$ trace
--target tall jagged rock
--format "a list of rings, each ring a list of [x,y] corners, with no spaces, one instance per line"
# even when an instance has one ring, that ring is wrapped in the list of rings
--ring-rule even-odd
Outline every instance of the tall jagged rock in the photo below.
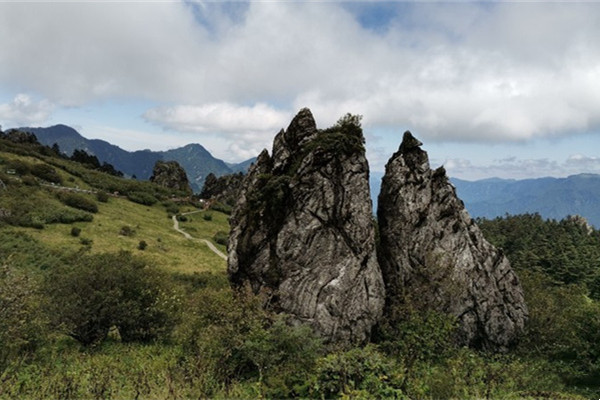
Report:
[[[153,169],[153,173],[149,180],[159,185],[167,188],[181,191],[191,195],[192,191],[185,170],[181,167],[179,163],[175,161],[157,161]]]
[[[372,327],[381,317],[384,304],[384,286],[375,251],[375,235],[368,184],[368,165],[364,153],[364,139],[358,118],[348,115],[340,120],[335,127],[319,131],[309,109],[302,109],[286,130],[282,130],[274,139],[272,157],[264,150],[246,176],[240,199],[231,218],[231,231],[228,250],[228,273],[233,285],[249,283],[255,292],[266,291],[272,295],[270,304],[274,309],[288,313],[299,322],[309,323],[326,340],[344,343],[355,343],[367,340]]]
[[[407,131],[398,152],[394,154],[387,164],[378,201],[378,216],[381,244],[379,251],[379,258],[386,286],[388,316],[393,319],[396,306],[409,301],[414,306],[454,314],[459,320],[458,342],[462,344],[491,350],[503,350],[512,344],[522,330],[527,317],[527,310],[519,281],[503,253],[485,240],[480,230],[468,214],[461,200],[457,198],[454,187],[450,184],[443,167],[434,170],[430,169],[427,153],[420,148],[422,144]]]

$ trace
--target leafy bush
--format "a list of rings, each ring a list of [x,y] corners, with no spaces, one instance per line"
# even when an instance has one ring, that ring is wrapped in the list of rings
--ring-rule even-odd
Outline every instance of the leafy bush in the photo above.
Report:
[[[96,213],[98,212],[98,207],[96,203],[91,199],[87,196],[75,193],[65,192],[67,193],[60,193],[58,197],[65,205],[89,212]]]
[[[214,202],[210,207],[210,209],[216,211],[221,212],[228,215],[231,215],[233,208],[230,206],[226,204],[219,202]]]
[[[143,241],[140,241],[138,245],[138,249],[142,251],[146,249],[148,245],[146,241],[142,240]]]
[[[217,232],[216,232],[213,238],[216,243],[223,245],[227,245],[228,241],[228,233],[223,231],[219,231]]]
[[[32,176],[26,175],[21,178],[22,183],[27,186],[34,187],[40,186],[38,181]]]
[[[307,394],[311,397],[325,398],[329,399],[338,397],[355,398],[405,398],[401,387],[404,381],[401,367],[392,358],[387,358],[373,345],[369,345],[364,348],[357,348],[344,352],[333,353],[319,360],[315,371],[308,386]]]
[[[262,396],[278,398],[287,398],[299,395],[300,388],[308,379],[308,375],[323,349],[321,343],[307,326],[294,327],[286,323],[284,316],[273,316],[262,308],[266,297],[253,295],[247,288],[234,292],[228,288],[219,290],[204,289],[192,297],[188,308],[194,311],[194,315],[188,316],[178,335],[184,350],[187,375],[203,383],[202,392],[209,397],[224,384],[228,387],[238,381],[255,381],[267,383],[262,388]]]
[[[36,287],[32,280],[10,267],[0,265],[0,322],[0,376],[11,362],[35,349],[42,339],[45,323],[43,316],[39,314],[39,299],[37,298]]]
[[[7,169],[11,169],[15,171],[18,175],[22,176],[26,175],[30,173],[32,168],[32,165],[26,162],[19,160],[11,160],[6,164]]]
[[[206,213],[203,215],[203,219],[206,221],[212,221],[212,214],[208,213]]]
[[[45,223],[49,224],[53,223],[57,223],[70,224],[74,222],[89,222],[93,221],[93,215],[87,212],[79,210],[75,210],[67,208],[58,208],[60,209],[50,210],[44,214],[43,218]]]
[[[93,242],[93,240],[89,238],[80,238],[80,243],[85,246],[91,246]]]
[[[79,237],[80,233],[81,233],[81,229],[77,227],[72,227],[71,232],[71,236],[75,237]]]
[[[178,214],[180,210],[179,206],[175,203],[171,201],[166,201],[161,204],[165,207],[168,214],[174,215]]]
[[[565,378],[573,380],[580,376],[597,376],[600,372],[600,305],[586,296],[586,289],[577,285],[555,286],[547,276],[538,272],[521,273],[523,284],[530,313],[530,319],[526,327],[526,333],[518,347],[521,353],[556,361],[571,367],[569,371],[562,373]]]
[[[99,202],[106,203],[108,202],[109,198],[108,194],[106,192],[102,191],[98,191],[96,194],[96,198]]]
[[[155,196],[147,192],[135,191],[127,194],[127,197],[129,200],[139,204],[146,205],[150,205],[148,206],[155,204],[158,200]]]
[[[53,269],[48,275],[44,285],[45,292],[50,299],[49,306],[50,315],[55,325],[62,328],[64,332],[84,345],[95,344],[105,339],[111,326],[116,326],[123,341],[148,341],[164,336],[171,330],[176,317],[177,297],[173,296],[166,283],[163,274],[126,252],[121,252],[116,254],[82,255],[73,258],[69,264]]]
[[[47,164],[35,164],[31,169],[31,173],[37,177],[43,180],[54,183],[58,184],[62,184],[62,179],[60,175],[56,171],[54,168]]]

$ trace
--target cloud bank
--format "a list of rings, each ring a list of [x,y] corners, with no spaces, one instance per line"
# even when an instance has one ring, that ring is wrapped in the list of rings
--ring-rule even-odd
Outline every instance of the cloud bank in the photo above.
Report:
[[[36,101],[26,94],[18,94],[10,103],[0,104],[0,120],[7,125],[7,127],[36,125],[45,122],[55,107],[47,100],[42,100]]]
[[[166,129],[199,134],[219,134],[236,149],[267,147],[272,137],[300,107],[310,106],[320,124],[331,124],[346,112],[361,113],[368,131],[410,128],[425,140],[479,142],[527,141],[533,138],[554,137],[597,131],[600,126],[600,48],[600,3],[395,3],[386,5],[386,18],[366,18],[377,4],[356,5],[333,2],[263,2],[241,3],[186,2],[68,3],[0,3],[0,84],[19,93],[34,93],[57,105],[74,106],[111,99],[141,98],[158,104],[143,115],[145,119]],[[2,105],[3,115],[20,106]]]

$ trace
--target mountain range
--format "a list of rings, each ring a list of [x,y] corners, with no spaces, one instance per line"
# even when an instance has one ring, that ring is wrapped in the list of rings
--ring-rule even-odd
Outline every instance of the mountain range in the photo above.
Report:
[[[596,228],[600,227],[600,175],[594,174],[580,174],[562,178],[549,177],[520,180],[495,178],[473,181],[451,178],[451,182],[455,186],[458,196],[465,204],[466,208],[472,217],[482,217],[490,219],[508,214],[513,215],[528,213],[539,213],[543,218],[560,220],[570,215],[581,215]],[[371,172],[370,185],[375,211],[377,207],[377,197],[380,191],[382,172]]]
[[[459,197],[465,204],[466,208],[473,217],[493,218],[507,214],[539,213],[544,218],[559,220],[570,215],[582,215],[595,227],[600,227],[600,175],[592,174],[580,174],[562,178],[554,178],[550,177],[520,180],[494,178],[475,181],[469,181],[456,178],[451,179]],[[75,149],[81,149],[98,157],[100,162],[107,162],[127,175],[146,180],[152,175],[152,170],[156,161],[177,161],[185,170],[194,192],[200,192],[207,174],[212,173],[217,176],[246,171],[255,158],[239,163],[228,163],[214,157],[200,144],[192,144],[166,151],[143,150],[130,152],[103,140],[85,138],[74,129],[65,125],[57,125],[47,128],[19,128],[22,130],[34,133],[42,144],[51,145],[57,142],[62,152],[71,155]],[[370,184],[373,209],[376,210],[383,172],[371,171]]]
[[[100,162],[107,162],[128,176],[144,180],[149,179],[156,161],[176,161],[185,169],[192,188],[195,192],[200,192],[206,176],[210,173],[220,176],[241,171],[245,171],[254,159],[248,160],[238,164],[225,162],[214,157],[201,144],[189,144],[183,147],[164,151],[141,150],[130,152],[106,141],[97,139],[87,139],[71,127],[64,125],[56,125],[45,128],[18,128],[21,130],[34,133],[40,143],[50,146],[57,143],[61,151],[69,156],[77,149],[84,150],[88,153],[96,156]]]

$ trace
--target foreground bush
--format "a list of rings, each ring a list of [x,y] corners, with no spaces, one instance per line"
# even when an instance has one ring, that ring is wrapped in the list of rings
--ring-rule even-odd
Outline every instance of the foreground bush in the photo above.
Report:
[[[179,333],[179,339],[183,345],[188,376],[197,381],[203,396],[210,396],[223,389],[223,385],[228,390],[238,382],[255,382],[250,385],[251,390],[229,395],[235,397],[261,397],[284,398],[297,397],[305,391],[305,385],[318,357],[324,351],[320,340],[316,338],[308,326],[290,326],[283,315],[275,316],[263,310],[264,297],[256,296],[245,290],[233,292],[229,289],[224,290],[203,290],[191,300],[190,309],[195,311],[193,316],[189,316]]]
[[[49,310],[51,319],[57,327],[84,345],[95,344],[105,339],[111,327],[116,325],[123,341],[148,341],[166,336],[170,331],[177,314],[178,297],[169,290],[163,274],[126,252],[114,254],[89,255],[73,257],[70,264],[51,270],[43,286],[49,299]]]
[[[37,312],[39,307],[35,284],[28,278],[14,269],[7,266],[0,266],[0,377],[4,370],[13,360],[33,351],[41,340],[44,326],[44,317]]]

